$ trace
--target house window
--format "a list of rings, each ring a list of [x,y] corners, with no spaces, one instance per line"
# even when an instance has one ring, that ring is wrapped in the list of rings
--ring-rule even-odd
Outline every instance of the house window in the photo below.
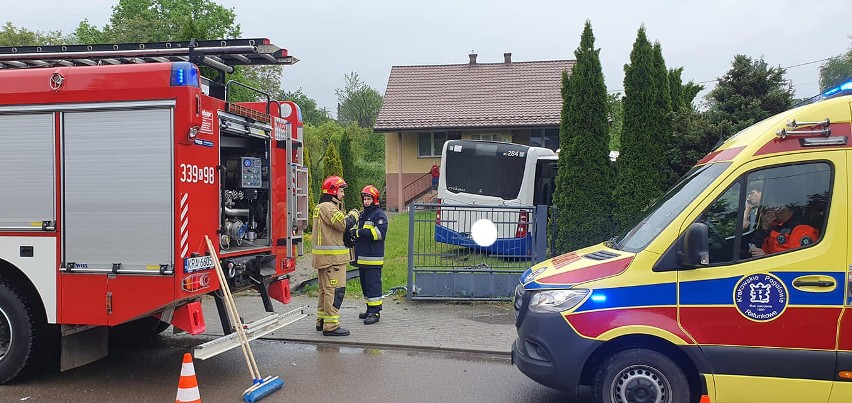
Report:
[[[530,133],[530,146],[543,147],[548,148],[555,151],[560,147],[559,142],[559,128],[545,128],[543,129],[532,129]]]
[[[490,141],[501,142],[503,141],[502,136],[501,134],[472,134],[471,136],[471,140],[479,140]]]
[[[447,139],[447,132],[420,132],[418,135],[418,157],[440,157],[443,146]]]

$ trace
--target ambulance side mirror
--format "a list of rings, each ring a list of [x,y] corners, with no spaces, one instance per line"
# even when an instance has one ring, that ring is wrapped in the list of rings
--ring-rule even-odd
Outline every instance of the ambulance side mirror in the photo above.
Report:
[[[692,223],[680,237],[678,241],[678,262],[683,268],[692,269],[709,265],[709,239],[707,226],[703,223]]]

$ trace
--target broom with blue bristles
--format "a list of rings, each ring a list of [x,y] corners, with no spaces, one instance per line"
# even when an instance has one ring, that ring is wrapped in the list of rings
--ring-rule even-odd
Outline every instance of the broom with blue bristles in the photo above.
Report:
[[[224,272],[212,243],[208,236],[204,235],[214,263],[225,303],[226,309],[237,333],[240,341],[240,345],[247,363],[248,368],[253,380],[253,385],[246,389],[243,393],[243,397],[246,402],[251,403],[255,402],[271,394],[284,386],[285,382],[277,376],[262,377],[252,352],[232,295],[230,289],[225,280]]]

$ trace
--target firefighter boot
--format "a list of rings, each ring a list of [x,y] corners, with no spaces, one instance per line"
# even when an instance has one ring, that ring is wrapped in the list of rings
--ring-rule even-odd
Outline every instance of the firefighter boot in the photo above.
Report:
[[[363,313],[359,313],[358,318],[364,320],[362,319],[366,319],[368,316],[368,312],[361,312]]]
[[[348,336],[350,335],[350,331],[341,327],[338,327],[338,328],[331,331],[323,331],[323,336]]]
[[[363,322],[366,325],[374,324],[380,321],[380,314],[378,313],[368,313],[365,318]]]
[[[316,331],[322,331],[323,329],[323,319],[320,319],[316,321]]]

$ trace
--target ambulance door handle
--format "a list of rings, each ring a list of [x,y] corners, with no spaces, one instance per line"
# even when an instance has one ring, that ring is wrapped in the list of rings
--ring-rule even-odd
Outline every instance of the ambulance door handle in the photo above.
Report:
[[[836,284],[832,281],[827,281],[823,280],[815,281],[797,280],[793,282],[793,286],[800,287],[832,287]]]
[[[792,280],[792,285],[798,290],[806,292],[825,293],[832,292],[837,289],[837,280],[831,276],[818,274],[814,274],[810,275],[800,276]]]

